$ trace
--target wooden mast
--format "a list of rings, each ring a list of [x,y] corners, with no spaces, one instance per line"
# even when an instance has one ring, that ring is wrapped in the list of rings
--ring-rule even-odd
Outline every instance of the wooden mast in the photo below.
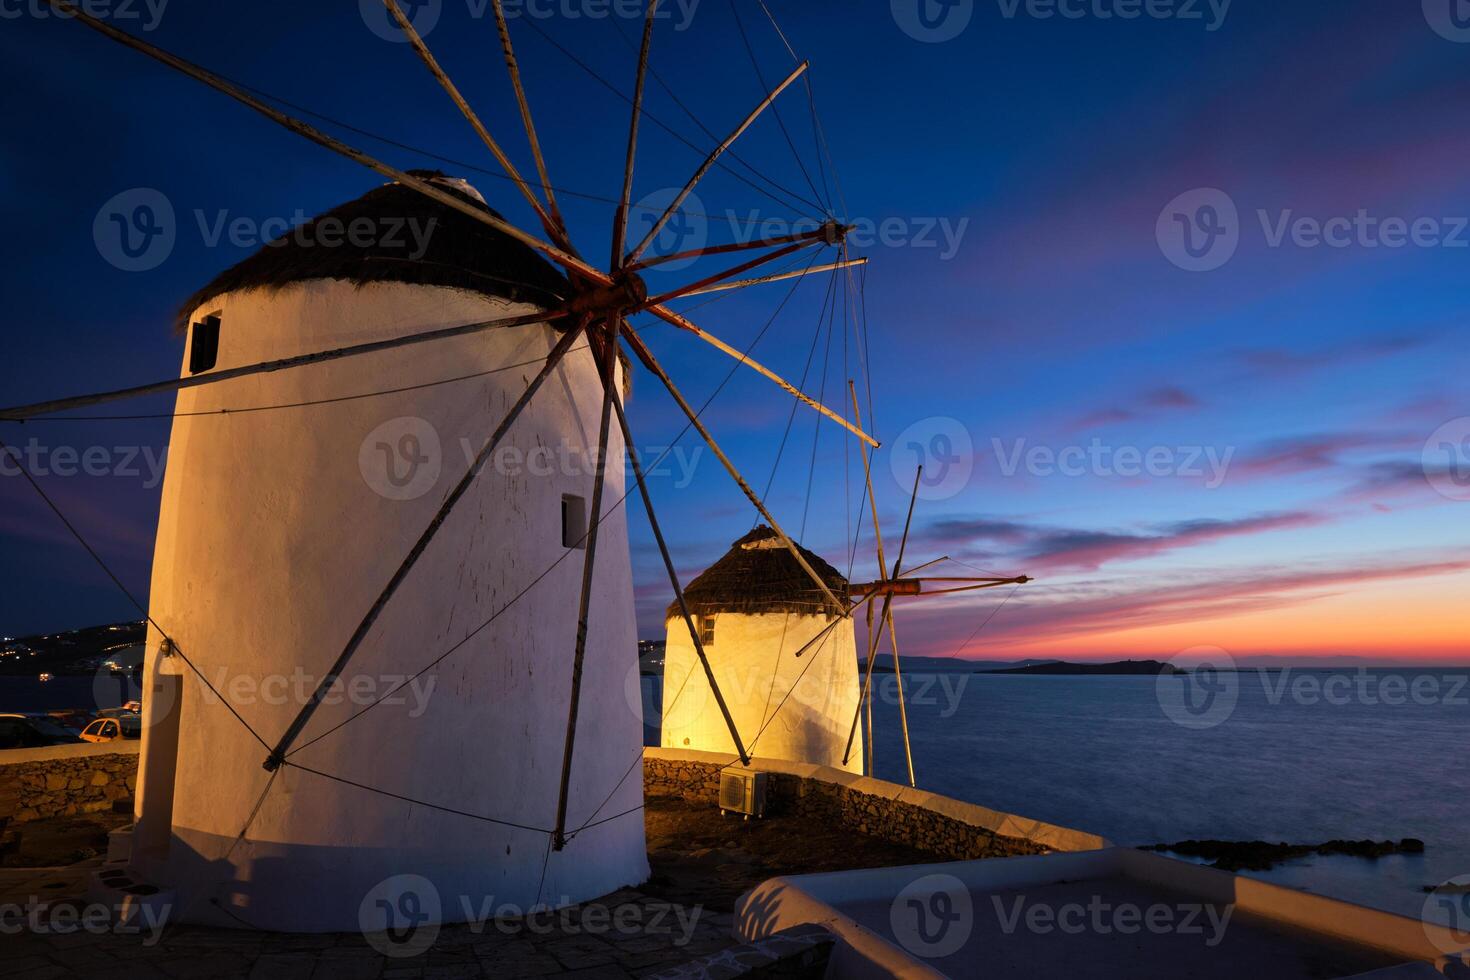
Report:
[[[590,607],[607,469],[607,457],[612,403],[615,399],[614,388],[614,371],[617,361],[616,336],[608,323],[601,338],[601,374],[603,385],[596,468],[590,515],[590,524],[585,543],[585,554],[579,602],[569,703],[555,825],[552,836],[552,849],[562,851],[566,843],[565,827],[589,622]]]
[[[916,470],[915,480],[899,550],[895,565],[901,566],[906,547],[916,499],[918,486],[923,468],[921,464]],[[871,634],[862,693],[862,697],[867,698],[871,685],[878,637],[879,633],[875,631]],[[849,759],[854,739],[861,716],[855,713],[849,733],[843,759],[845,765]],[[893,597],[891,592],[884,595],[884,602],[881,615],[886,621]]]
[[[894,659],[894,665],[902,733],[909,781],[911,786],[916,786],[915,776],[896,632],[891,608],[885,604],[885,620],[889,630]],[[880,576],[885,582],[890,580],[885,554],[875,492],[871,476],[870,453],[863,450],[862,455],[867,495],[873,523]],[[849,378],[849,389],[856,422],[861,426],[861,412],[854,382]],[[869,716],[869,752],[871,753],[871,734],[872,716],[870,707]],[[896,564],[893,569],[892,578],[896,578],[899,570]],[[869,628],[872,629],[871,611],[869,617]]]

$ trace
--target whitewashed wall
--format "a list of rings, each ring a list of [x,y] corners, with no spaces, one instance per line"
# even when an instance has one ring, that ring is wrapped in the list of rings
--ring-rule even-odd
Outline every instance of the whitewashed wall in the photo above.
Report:
[[[275,411],[175,419],[152,577],[151,613],[222,692],[248,692],[239,712],[272,744],[302,706],[296,691],[314,686],[466,467],[471,457],[522,391],[559,335],[544,324],[474,335],[187,390],[178,397],[179,412],[314,400],[436,381],[532,360],[525,367],[419,391]],[[382,691],[464,639],[558,559],[567,556],[540,583],[421,682],[434,681],[420,718],[418,700],[380,707],[292,758],[302,765],[418,800],[540,828],[554,825],[584,551],[561,547],[561,494],[592,496],[592,466],[557,463],[547,475],[490,466],[453,512],[352,663],[345,680]],[[173,837],[167,856],[138,854],[135,867],[178,893],[182,918],[289,931],[356,930],[363,896],[389,875],[414,874],[434,882],[444,922],[465,918],[460,896],[522,905],[584,901],[648,877],[643,822],[637,813],[588,830],[547,859],[547,835],[434,811],[286,767],[274,778],[261,767],[267,753],[177,660],[157,658],[158,635],[149,635],[149,675],[182,673],[181,732],[171,817],[163,790],[167,753],[145,744],[139,797],[140,837],[170,819]],[[194,315],[223,311],[220,368],[534,310],[471,293],[430,287],[316,281],[275,291],[229,294]],[[601,529],[568,827],[635,808],[643,799],[640,779],[620,780],[641,751],[641,718],[621,689],[637,649],[625,513],[620,507]],[[596,447],[601,390],[592,356],[582,348],[546,383],[504,443],[519,450]],[[400,501],[378,493],[373,465],[361,466],[363,442],[386,421],[421,418],[438,434],[441,473],[424,495]],[[346,698],[320,708],[297,744],[305,743],[361,708]],[[607,503],[623,496],[622,442],[614,419]],[[242,842],[235,842],[262,793],[263,802]]]
[[[841,760],[859,696],[853,621],[846,620],[799,658],[794,654],[832,622],[825,617],[781,613],[752,615],[725,613],[716,617],[714,643],[705,647],[717,681],[743,740],[753,755],[823,765],[861,774],[863,767],[861,728],[846,766]],[[735,747],[681,617],[668,620],[661,743],[662,747],[732,753]]]

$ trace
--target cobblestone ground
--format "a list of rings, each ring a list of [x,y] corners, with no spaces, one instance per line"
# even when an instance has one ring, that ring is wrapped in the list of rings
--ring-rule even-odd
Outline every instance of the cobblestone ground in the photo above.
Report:
[[[731,915],[697,907],[678,906],[636,890],[625,890],[588,904],[530,919],[441,927],[431,946],[410,956],[387,956],[360,934],[294,935],[167,925],[158,933],[121,934],[112,927],[81,928],[78,920],[85,910],[78,898],[95,863],[63,869],[0,870],[0,905],[4,910],[0,948],[0,977],[24,979],[102,977],[136,980],[160,978],[250,978],[254,980],[312,980],[316,978],[510,978],[554,976],[628,979],[652,974],[734,945]]]
[[[319,978],[476,977],[515,978],[553,975],[624,980],[657,974],[735,946],[731,911],[738,895],[773,876],[931,862],[932,855],[849,831],[823,827],[793,814],[748,822],[722,816],[714,806],[651,797],[645,815],[652,876],[647,883],[580,906],[522,920],[493,920],[482,924],[443,926],[421,952],[413,941],[384,953],[391,942],[359,934],[299,935],[168,925],[158,933],[120,934],[107,925],[107,910],[81,903],[91,876],[104,863],[99,857],[62,868],[0,868],[0,978],[106,977],[110,980],[149,978],[252,978],[282,980]],[[85,929],[77,921],[83,912],[103,918]]]

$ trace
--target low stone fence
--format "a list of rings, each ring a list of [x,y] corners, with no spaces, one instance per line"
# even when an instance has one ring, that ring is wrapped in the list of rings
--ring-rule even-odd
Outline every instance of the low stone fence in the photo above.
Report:
[[[947,860],[1089,850],[1107,846],[1103,838],[970,804],[912,788],[827,767],[777,760],[755,759],[753,767],[768,774],[768,804],[771,814],[792,813],[925,851]],[[139,741],[114,742],[0,752],[0,824],[9,816],[14,823],[106,810],[134,794]],[[721,770],[738,762],[733,755],[677,749],[647,748],[643,760],[644,789],[647,796],[670,796],[717,806]]]
[[[38,749],[7,750],[0,753],[0,825],[8,817],[15,824],[46,818],[109,810],[116,801],[131,798],[135,789],[140,741],[124,741],[112,743],[64,745]]]
[[[827,767],[776,760],[754,759],[751,768],[768,773],[767,802],[771,814],[792,813],[926,851],[948,861],[1097,849],[1108,845],[1102,837],[1007,814],[904,786]],[[717,806],[721,770],[739,762],[734,755],[675,749],[646,748],[643,761],[645,793],[650,796],[670,796]]]

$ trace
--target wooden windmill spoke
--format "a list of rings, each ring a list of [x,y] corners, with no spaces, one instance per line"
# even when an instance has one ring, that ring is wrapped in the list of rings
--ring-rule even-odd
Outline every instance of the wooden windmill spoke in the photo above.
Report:
[[[120,30],[80,10],[72,0],[47,0],[57,11],[118,42],[142,53],[229,96],[286,128],[324,147],[355,161],[440,203],[487,225],[540,252],[567,269],[604,284],[610,282],[610,278],[575,256],[518,228],[487,210],[381,161],[305,123],[274,108],[206,69]]]
[[[484,465],[519,416],[545,381],[555,370],[585,329],[580,323],[576,328],[566,330],[548,354],[544,365],[487,440],[465,474],[446,498],[435,515],[374,602],[308,701],[302,708],[271,752],[263,767],[274,772],[284,761],[292,745],[357,651],[384,608],[426,550],[458,502],[473,484]]]
[[[911,787],[916,787],[916,781],[903,686],[899,649],[896,632],[894,610],[890,607],[887,620],[891,646],[893,651],[895,675],[899,704],[901,728],[903,736],[908,776]]]
[[[825,581],[811,566],[762,501],[724,453],[672,380],[662,368],[638,335],[624,321],[621,332],[636,356],[664,385],[694,427],[747,497],[766,521],[801,568],[816,585],[837,616],[845,618],[848,614],[847,608],[833,593]]]
[[[910,786],[916,786],[911,745],[904,698],[902,677],[895,626],[891,607],[885,602],[885,619],[889,630],[895,665],[895,674],[900,711],[900,718]],[[868,499],[874,530],[880,578],[886,582],[890,580],[886,559],[875,492],[871,475],[870,452],[865,450],[860,453],[862,457]],[[854,382],[849,378],[849,388],[855,420],[861,423],[861,410]],[[871,707],[869,717],[869,738],[871,742]],[[868,619],[870,632],[872,628],[871,611]],[[871,765],[871,748],[870,744],[869,764]],[[897,568],[896,564],[893,570],[896,578]]]
[[[641,241],[627,256],[623,264],[634,262],[647,250],[664,226],[687,198],[696,185],[720,157],[753,123],[765,109],[769,107],[782,92],[807,70],[809,63],[803,62],[795,69],[752,110],[737,128],[709,155]]]
[[[682,616],[690,635],[692,643],[742,763],[749,766],[750,757],[716,679],[705,650],[701,636],[688,607],[686,597],[657,519],[650,493],[646,484],[643,470],[621,402],[614,397],[613,404],[640,494]]]
[[[874,759],[873,744],[874,732],[873,703],[870,688],[864,688],[860,697],[860,707],[866,711],[866,723],[865,727],[866,743],[866,749],[863,769],[865,774],[870,776],[874,775]],[[866,611],[866,625],[870,637],[874,632],[874,606],[869,604]],[[886,617],[888,611],[885,607],[884,613]]]
[[[791,279],[804,275],[846,269],[866,265],[868,261],[867,257],[843,260],[802,270],[779,273],[737,281],[721,282],[695,288],[689,288],[678,291],[680,297],[689,297],[716,292],[743,288]]]
[[[819,243],[820,239],[811,239],[790,244],[773,252],[760,256],[718,273],[713,274],[695,282],[649,299],[641,306],[645,308],[661,305],[671,300],[708,291],[707,287],[759,266],[775,261],[797,251]],[[794,271],[786,278],[796,278],[818,270],[810,268]],[[735,284],[726,284],[728,288]]]
[[[624,266],[623,251],[626,246],[626,233],[628,213],[630,205],[639,124],[642,113],[642,105],[649,60],[649,55],[658,0],[649,0],[643,32],[636,77],[622,191],[614,220],[611,249],[611,267],[616,272]]]
[[[529,104],[524,89],[501,0],[494,0],[493,5],[499,34],[508,70],[522,118],[523,124],[552,220],[560,233],[564,247],[572,251],[569,234],[557,204],[548,171],[535,129]]]
[[[548,213],[506,154],[441,66],[396,0],[382,0],[389,12],[420,58],[464,116],[539,217],[546,232],[559,246],[570,251],[570,243],[559,217]],[[499,13],[499,0],[495,5]]]
[[[646,311],[669,323],[693,334],[718,349],[745,364],[775,383],[791,395],[845,428],[872,447],[878,447],[879,443],[860,428],[832,410],[799,390],[773,371],[756,361],[746,353],[738,350],[681,315],[660,305],[651,307]]]
[[[1028,576],[1019,576],[1014,578],[997,580],[969,586],[943,589],[923,592],[927,596],[942,595],[968,592],[999,587],[1005,585],[1021,585],[1032,581]]]
[[[604,337],[600,369],[603,387],[596,469],[590,515],[590,525],[585,541],[585,554],[580,594],[567,723],[555,826],[552,838],[553,850],[561,851],[566,845],[565,826],[580,700],[596,556],[602,514],[601,510],[606,478],[611,406],[616,399],[613,391],[617,349],[616,334],[610,325]]]
[[[869,647],[864,679],[858,710],[854,716],[843,757],[843,763],[846,764],[850,756],[854,739],[861,715],[863,701],[869,696],[878,640],[881,634],[881,630],[875,630],[870,633]],[[922,473],[922,465],[916,469],[916,475],[898,555],[894,564],[895,569],[901,567],[908,539],[919,483]],[[891,592],[885,594],[880,621],[886,623],[890,610],[893,596]]]
[[[818,228],[810,231],[777,236],[746,242],[738,242],[700,248],[672,254],[649,257],[627,266],[627,271],[634,272],[671,262],[743,250],[766,248],[795,242],[822,239],[833,245],[852,230],[852,226],[843,226],[835,221],[828,221]]]
[[[540,252],[570,271],[597,285],[612,285],[613,278],[577,257],[526,232],[459,197],[383,162],[318,130],[306,123],[279,111],[205,69],[135,37],[83,12],[70,0],[47,0],[54,8],[115,41],[140,52],[233,98],[286,128],[501,232]],[[660,306],[651,308],[649,312],[700,337],[730,355],[742,360],[798,398],[875,446],[876,442],[836,414],[799,391],[775,373],[753,361],[677,314]]]
[[[131,387],[8,408],[0,408],[0,421],[19,421],[38,416],[127,399],[193,388],[250,376],[399,348],[426,342],[464,336],[492,329],[515,327],[550,321],[569,315],[564,309],[547,312],[539,312],[410,334],[387,339],[232,368],[228,368]]]

